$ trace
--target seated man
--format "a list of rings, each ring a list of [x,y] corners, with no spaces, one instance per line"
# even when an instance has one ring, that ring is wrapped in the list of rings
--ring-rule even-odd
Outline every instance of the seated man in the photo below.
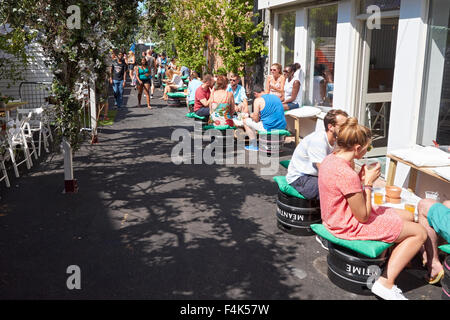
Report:
[[[209,117],[210,112],[209,105],[211,93],[213,89],[215,82],[211,74],[206,74],[203,79],[203,83],[199,86],[195,92],[194,112],[199,116]]]
[[[450,201],[448,200],[442,203],[438,203],[436,200],[430,199],[423,199],[419,201],[418,208],[418,222],[426,229],[428,237],[424,245],[426,254],[426,259],[425,259],[428,271],[428,283],[433,284],[438,283],[444,275],[444,269],[439,259],[438,250],[438,244],[439,236],[446,240],[450,244]]]
[[[235,109],[237,113],[249,113],[248,106],[248,99],[245,92],[245,89],[239,84],[240,80],[240,76],[237,74],[231,73],[229,81],[231,81],[230,82],[226,90],[233,93],[236,108]]]
[[[199,80],[199,77],[197,73],[198,72],[192,71],[190,77],[190,79],[188,87],[188,106],[190,106],[194,104],[195,102],[195,95],[196,91],[202,84],[201,80]]]
[[[178,88],[180,88],[184,86],[184,84],[178,71],[174,71],[173,69],[169,69],[166,73],[169,80],[163,80],[166,84],[163,95],[163,100],[168,100],[167,92],[176,92]]]
[[[318,176],[318,171],[321,163],[324,158],[333,151],[339,127],[346,121],[348,115],[345,111],[334,109],[328,112],[324,118],[325,131],[316,131],[306,136],[298,145],[295,149],[287,171],[286,181],[307,199],[319,199]]]
[[[286,128],[286,120],[284,115],[284,111],[282,103],[279,97],[273,94],[266,94],[261,85],[255,85],[253,90],[255,98],[253,106],[253,113],[249,116],[244,114],[243,121],[244,128],[249,138],[249,146],[245,146],[245,150],[258,151],[256,136],[256,132],[259,131],[280,130]]]

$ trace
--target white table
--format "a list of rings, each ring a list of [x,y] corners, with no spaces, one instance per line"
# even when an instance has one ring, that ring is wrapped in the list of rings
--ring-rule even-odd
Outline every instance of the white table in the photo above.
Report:
[[[385,189],[384,187],[382,188],[373,188],[372,195],[372,206],[387,207],[395,208],[400,209],[405,209],[405,205],[406,203],[413,204],[415,207],[415,211],[417,211],[418,202],[422,199],[421,198],[406,189],[402,188],[401,197],[401,203],[399,204],[395,204],[389,203],[385,201]],[[374,201],[374,194],[377,192],[382,193],[383,195],[383,204],[379,205],[375,204]]]
[[[295,122],[294,121],[295,129],[295,143],[297,146],[300,141],[300,119],[303,118],[315,117],[319,114],[321,113],[321,109],[311,106],[305,106],[298,108],[285,112],[285,116],[289,116],[293,118]]]

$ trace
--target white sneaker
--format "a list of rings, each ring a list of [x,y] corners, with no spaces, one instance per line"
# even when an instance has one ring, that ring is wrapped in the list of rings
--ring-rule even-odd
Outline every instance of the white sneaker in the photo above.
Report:
[[[316,236],[316,241],[321,245],[323,249],[328,250],[329,250],[328,247],[328,240],[325,239],[317,235]]]
[[[391,289],[389,289],[385,287],[377,280],[373,285],[371,289],[372,293],[376,295],[385,300],[408,300],[403,294],[402,292],[398,287],[394,285]]]

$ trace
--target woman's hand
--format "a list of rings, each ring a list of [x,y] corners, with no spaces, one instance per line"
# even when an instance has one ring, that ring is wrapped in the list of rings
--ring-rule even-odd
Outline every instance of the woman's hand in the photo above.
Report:
[[[378,177],[380,176],[381,172],[381,166],[379,161],[373,169],[368,169],[365,165],[364,168],[364,180],[363,180],[365,185],[373,185],[373,184]]]

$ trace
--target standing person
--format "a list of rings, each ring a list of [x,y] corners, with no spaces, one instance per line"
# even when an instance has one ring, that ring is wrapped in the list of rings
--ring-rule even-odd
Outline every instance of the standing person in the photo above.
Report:
[[[357,118],[348,118],[344,124],[340,127],[336,141],[337,149],[323,160],[319,170],[318,180],[320,199],[321,216],[324,227],[337,238],[348,240],[373,240],[396,244],[380,277],[376,280],[371,289],[372,293],[386,300],[407,300],[400,289],[395,285],[395,281],[400,273],[419,251],[427,237],[426,229],[413,221],[413,215],[405,210],[383,207],[373,207],[371,198],[373,184],[380,175],[380,163],[370,170],[365,166],[357,173],[352,167],[353,159],[361,159],[366,153],[372,142],[371,129],[358,124]]]
[[[136,91],[136,80],[134,72],[134,69],[136,64],[136,60],[135,55],[133,51],[129,51],[127,60],[130,79],[132,80],[131,83],[131,84],[134,88]]]
[[[200,81],[197,71],[192,71],[190,77],[190,79],[188,87],[188,107],[190,112],[193,112],[193,106],[195,102],[195,94],[196,90],[202,85],[201,79]]]
[[[164,81],[166,69],[168,61],[167,60],[166,54],[163,52],[161,55],[159,65],[160,74],[159,72],[158,76],[159,80],[160,78],[161,84],[163,79]]]
[[[188,67],[184,66],[181,66],[180,73],[181,71],[181,76],[188,77],[190,75],[190,71]]]
[[[249,145],[244,147],[247,150],[254,151],[258,151],[256,135],[256,131],[265,131],[281,129],[286,129],[286,120],[284,115],[284,111],[282,103],[279,97],[273,94],[267,94],[260,85],[255,85],[253,90],[255,98],[253,105],[253,112],[249,117],[244,115],[244,128],[249,137]]]
[[[198,116],[202,116],[209,117],[210,113],[209,105],[211,93],[213,91],[213,87],[215,82],[211,74],[206,74],[203,78],[203,82],[201,86],[198,87],[195,93],[194,111]]]
[[[147,50],[147,55],[146,57],[147,61],[147,65],[149,69],[151,74],[150,85],[151,87],[150,98],[153,98],[154,88],[153,78],[155,75],[157,70],[157,66],[155,57],[153,55],[153,49],[151,48]]]
[[[291,65],[284,68],[283,72],[286,78],[284,88],[284,100],[282,100],[283,104],[284,110],[290,110],[295,109],[300,107],[301,100],[300,95],[301,97],[300,88],[300,83],[299,79],[295,75],[295,65]]]
[[[142,92],[144,91],[146,96],[147,104],[148,109],[152,109],[150,105],[150,96],[149,92],[150,88],[151,76],[150,71],[147,65],[147,61],[146,58],[142,58],[141,61],[140,65],[136,66],[135,69],[135,74],[139,84],[138,87],[138,107],[141,107],[141,102]]]
[[[273,63],[270,69],[271,75],[269,75],[266,82],[266,86],[265,93],[268,94],[273,94],[277,96],[282,100],[284,99],[284,92],[285,78],[282,74],[282,66],[278,63]]]
[[[222,75],[217,76],[215,91],[211,95],[209,107],[210,107],[210,113],[209,124],[216,126],[228,125],[234,128],[233,117],[234,111],[235,106],[233,94],[227,91],[226,90],[228,83],[227,78]]]
[[[123,99],[123,90],[125,86],[126,82],[126,66],[123,60],[123,54],[119,53],[116,59],[113,59],[112,64],[110,68],[110,83],[112,84],[115,97],[115,105],[118,109],[122,107]]]

